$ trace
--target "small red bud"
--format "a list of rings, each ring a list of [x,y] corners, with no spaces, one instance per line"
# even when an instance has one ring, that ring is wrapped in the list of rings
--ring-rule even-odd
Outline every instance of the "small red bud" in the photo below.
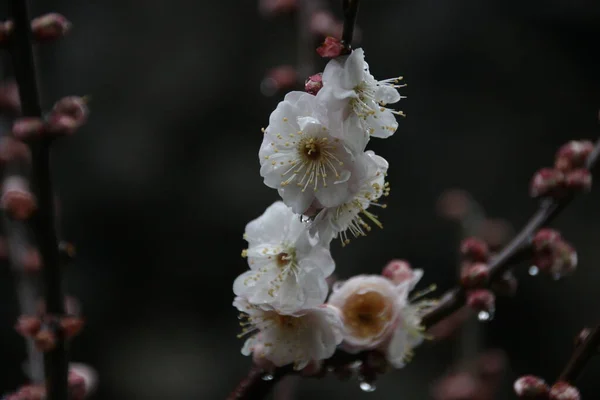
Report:
[[[566,382],[556,382],[551,388],[549,394],[549,400],[580,400],[581,398],[579,391],[576,387],[570,385]]]
[[[340,40],[330,36],[328,36],[320,47],[317,48],[317,52],[321,57],[326,58],[334,58],[340,56],[344,50],[344,46]]]
[[[54,333],[50,330],[46,329],[41,329],[34,337],[34,341],[37,349],[43,352],[49,351],[55,348],[56,342],[56,337]]]
[[[64,37],[70,30],[71,24],[63,15],[56,13],[50,13],[33,19],[31,23],[31,27],[34,37],[39,41],[49,41]]]
[[[44,120],[38,117],[23,117],[16,120],[13,125],[12,132],[15,137],[21,140],[39,136],[44,132],[46,126]]]
[[[554,197],[562,195],[563,191],[564,191],[565,179],[563,172],[557,169],[549,168],[543,168],[535,173],[532,179],[530,187],[530,195],[535,198],[538,197],[550,196]]]
[[[486,264],[482,263],[475,263],[477,264],[468,265],[462,268],[460,281],[462,286],[466,288],[474,288],[482,286],[486,282],[489,277],[489,268]]]
[[[13,176],[5,179],[2,188],[2,196],[0,199],[0,205],[14,218],[18,220],[23,220],[29,218],[36,208],[36,203],[34,197],[29,191],[26,181],[20,177]]]
[[[414,272],[411,267],[411,266],[406,260],[391,260],[384,268],[382,272],[382,275],[390,280],[397,285],[410,280],[414,277]]]
[[[24,315],[19,317],[15,326],[15,330],[20,334],[25,337],[31,337],[36,335],[40,331],[41,327],[41,321],[38,317],[32,316],[26,316]]]
[[[556,279],[573,273],[577,267],[578,259],[576,250],[568,243],[564,241],[561,241],[557,243],[553,253],[553,262],[548,272],[550,272]]]
[[[12,21],[4,21],[0,22],[0,45],[7,45],[12,34],[14,29],[14,25]]]
[[[563,145],[557,152],[555,160],[555,167],[562,171],[567,171],[578,168],[584,168],[587,160],[594,148],[594,145],[591,141],[584,140],[580,141],[571,141]]]
[[[567,172],[565,176],[565,187],[570,190],[577,191],[589,192],[591,190],[592,182],[592,175],[589,170],[582,168]]]
[[[48,130],[54,133],[69,134],[73,133],[86,122],[89,114],[89,109],[87,105],[87,97],[70,96],[60,99],[54,106],[52,111],[47,118]]]
[[[495,310],[495,296],[490,290],[484,289],[476,289],[478,290],[469,291],[467,294],[467,305],[472,309],[476,311],[485,311],[491,313]]]
[[[77,317],[70,316],[66,317],[62,317],[60,320],[60,325],[64,331],[67,338],[71,338],[77,335],[83,329],[84,323],[83,319]]]
[[[532,242],[533,247],[535,251],[547,250],[553,248],[558,242],[562,240],[561,234],[557,231],[553,229],[547,228],[543,228],[538,231],[535,235]]]
[[[514,383],[514,390],[517,396],[521,399],[528,399],[532,400],[537,399],[542,400],[547,398],[549,391],[549,387],[544,380],[538,377],[530,375],[520,377]]]
[[[323,86],[322,77],[322,73],[318,73],[318,74],[313,75],[308,78],[305,83],[305,91],[313,95],[317,95],[317,94]]]
[[[476,262],[487,262],[489,255],[489,249],[486,243],[478,238],[471,237],[463,240],[460,246],[460,253],[463,258],[469,261]]]

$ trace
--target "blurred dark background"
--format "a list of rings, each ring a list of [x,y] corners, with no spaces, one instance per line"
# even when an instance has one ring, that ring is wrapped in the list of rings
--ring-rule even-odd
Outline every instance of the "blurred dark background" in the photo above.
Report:
[[[261,81],[270,67],[298,62],[296,17],[288,14],[266,18],[259,13],[257,0],[229,1],[31,0],[34,15],[52,11],[62,12],[75,24],[65,40],[39,48],[43,103],[48,108],[62,95],[92,95],[90,122],[72,138],[58,142],[53,151],[53,173],[61,204],[61,223],[64,238],[76,244],[79,257],[67,271],[69,293],[81,300],[87,324],[83,333],[72,344],[71,359],[93,365],[101,379],[94,399],[223,399],[249,368],[251,360],[241,355],[236,313],[232,307],[232,280],[247,267],[240,255],[244,225],[277,199],[277,193],[262,184],[257,159],[261,130],[284,91],[269,97],[260,92]],[[518,229],[537,206],[527,195],[529,180],[535,169],[552,164],[555,150],[568,139],[594,139],[600,131],[597,117],[600,106],[600,3],[592,0],[486,0],[420,1],[364,0],[359,14],[362,42],[373,74],[381,79],[402,74],[408,84],[400,105],[407,115],[392,139],[371,142],[371,148],[391,162],[389,176],[392,190],[387,209],[379,213],[385,226],[345,248],[332,244],[340,279],[359,273],[378,273],[390,258],[404,258],[426,271],[423,285],[436,282],[441,291],[454,284],[458,226],[436,214],[436,201],[445,190],[457,187],[467,190],[492,217],[503,218]],[[521,273],[517,296],[499,302],[495,320],[483,326],[484,348],[503,348],[510,360],[501,398],[509,398],[513,378],[531,372],[553,381],[572,352],[573,338],[582,327],[600,322],[598,290],[600,253],[599,190],[577,199],[554,223],[579,250],[580,268],[572,278],[558,282]],[[374,393],[361,393],[356,381],[302,380],[297,399],[394,399],[419,400],[428,398],[432,382],[454,363],[456,343],[449,341],[419,348],[411,365],[382,377]],[[2,361],[1,392],[9,391],[25,380],[20,367],[26,353],[22,340],[12,329],[18,310],[11,273],[7,267],[0,278]],[[592,399],[600,391],[598,359],[581,378],[582,397]],[[341,15],[340,0],[327,2],[337,17]],[[313,74],[323,68],[325,62],[315,59]]]

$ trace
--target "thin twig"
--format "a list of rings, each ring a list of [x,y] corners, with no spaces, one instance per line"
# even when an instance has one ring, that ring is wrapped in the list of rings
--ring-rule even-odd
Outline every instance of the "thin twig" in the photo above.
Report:
[[[50,166],[50,138],[44,138],[28,143],[32,153],[31,187],[37,202],[37,209],[30,222],[41,257],[43,269],[43,285],[47,314],[59,316],[64,314],[64,297],[55,220],[54,196],[51,179]],[[16,78],[19,88],[19,92],[23,116],[42,117],[42,112],[38,90],[37,77],[33,54],[30,19],[26,0],[11,0],[12,11],[15,28],[10,49]],[[67,400],[68,394],[67,384],[68,368],[68,361],[64,337],[58,326],[53,326],[57,338],[56,347],[45,354],[44,358],[48,400]]]
[[[346,51],[350,52],[352,44],[356,22],[357,15],[360,1],[358,0],[343,0],[343,7],[344,21],[342,37],[342,42]]]
[[[592,329],[582,342],[576,348],[572,356],[566,365],[558,380],[567,382],[571,384],[577,379],[592,356],[598,353],[598,351],[600,344],[600,325],[598,325],[593,329]]]

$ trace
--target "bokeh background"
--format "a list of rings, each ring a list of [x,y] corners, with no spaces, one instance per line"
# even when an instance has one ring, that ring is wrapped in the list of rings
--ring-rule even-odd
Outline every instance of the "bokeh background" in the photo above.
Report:
[[[284,92],[266,96],[263,80],[268,70],[279,65],[307,62],[306,50],[299,49],[297,15],[264,16],[256,0],[208,1],[160,0],[31,0],[34,15],[57,10],[74,22],[72,33],[62,41],[39,48],[38,57],[44,106],[67,94],[92,95],[90,122],[74,137],[58,142],[53,151],[53,174],[60,199],[62,236],[77,245],[77,260],[66,271],[68,292],[80,300],[87,323],[84,332],[72,343],[71,357],[97,368],[100,380],[94,399],[223,399],[250,367],[250,360],[241,355],[236,312],[231,306],[233,279],[247,267],[240,255],[244,226],[278,198],[276,192],[262,185],[257,156],[262,127]],[[435,210],[439,197],[450,188],[466,189],[491,218],[501,218],[517,230],[537,207],[527,194],[530,177],[538,167],[551,165],[556,148],[568,139],[597,138],[600,101],[600,3],[590,0],[487,0],[375,0],[363,2],[359,15],[361,41],[375,77],[404,76],[407,83],[400,106],[406,113],[395,136],[385,141],[372,140],[370,147],[390,161],[391,197],[380,215],[385,226],[345,248],[332,244],[340,279],[359,273],[378,273],[391,258],[404,258],[426,271],[423,286],[437,282],[440,292],[453,285],[460,228]],[[480,349],[501,348],[509,359],[499,398],[509,399],[513,378],[532,372],[553,381],[572,352],[573,338],[582,327],[599,323],[600,191],[595,191],[578,199],[554,223],[579,250],[580,268],[572,278],[558,282],[528,276],[521,267],[518,294],[513,298],[500,300],[495,320],[480,327]],[[412,364],[381,378],[374,393],[361,393],[357,381],[305,380],[297,383],[296,399],[393,399],[420,400],[429,398],[431,386],[461,355],[456,339],[420,347]],[[20,366],[25,356],[23,341],[11,328],[19,312],[10,268],[0,271],[0,338],[2,342],[1,392],[7,392],[25,380]],[[592,399],[600,392],[598,359],[580,379],[584,398]],[[335,15],[341,17],[341,0],[324,2]],[[308,51],[313,74],[325,65]]]

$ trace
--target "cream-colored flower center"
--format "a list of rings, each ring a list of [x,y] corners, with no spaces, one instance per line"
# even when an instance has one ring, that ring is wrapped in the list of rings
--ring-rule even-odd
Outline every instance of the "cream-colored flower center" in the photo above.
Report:
[[[385,332],[394,316],[393,309],[393,305],[388,298],[377,292],[370,291],[363,293],[354,293],[349,296],[342,308],[342,312],[344,323],[352,336],[363,339],[379,336]]]
[[[338,179],[340,176],[338,169],[345,164],[336,156],[339,144],[339,139],[330,140],[326,137],[320,138],[305,136],[297,143],[296,150],[296,157],[290,161],[290,168],[281,174],[284,179],[280,185],[286,186],[293,182],[304,191],[309,187],[313,187],[314,192],[318,190],[320,186],[324,187],[328,186],[327,178],[331,175]]]

